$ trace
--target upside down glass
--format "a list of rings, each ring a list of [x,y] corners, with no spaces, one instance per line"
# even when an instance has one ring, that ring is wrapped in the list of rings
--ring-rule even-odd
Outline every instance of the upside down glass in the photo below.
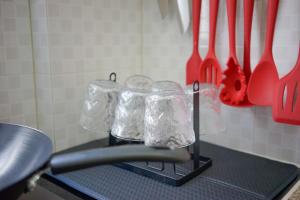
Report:
[[[118,94],[120,90],[121,86],[117,83],[112,81],[106,80],[96,80],[89,83],[85,99],[83,105],[82,111],[80,119],[80,124],[83,128],[96,133],[108,133],[111,129],[115,114],[115,108],[117,104],[118,100]]]
[[[148,94],[152,84],[152,80],[145,76],[139,75],[135,75],[128,78],[125,83],[125,87],[120,92],[118,104],[115,111],[115,120],[112,127],[112,135],[120,139],[138,141],[142,141],[144,137],[144,126],[145,104],[145,98],[147,94]]]
[[[200,128],[200,135],[215,134],[217,134],[225,131],[225,125],[222,118],[221,113],[221,105],[219,97],[219,89],[215,87],[215,86],[211,84],[201,83],[199,86],[199,93],[200,99],[199,106],[200,122],[199,120]],[[191,114],[190,117],[191,122],[193,123],[193,89],[192,85],[190,85],[185,88],[185,93],[187,98],[188,104],[189,109]]]
[[[144,134],[145,145],[150,146],[167,146],[171,148],[179,148],[191,145],[195,142],[195,136],[192,125],[190,121],[190,111],[188,108],[187,100],[184,93],[183,89],[177,83],[168,81],[169,82],[165,82],[153,83],[152,91],[146,98],[145,123],[145,130]]]

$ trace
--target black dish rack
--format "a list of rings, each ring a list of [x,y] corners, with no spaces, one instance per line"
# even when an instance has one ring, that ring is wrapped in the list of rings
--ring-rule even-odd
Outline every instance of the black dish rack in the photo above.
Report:
[[[199,112],[199,82],[195,81],[193,85],[193,115],[195,138],[196,138],[195,143],[185,148],[190,152],[191,156],[190,160],[184,163],[178,163],[156,162],[126,162],[115,164],[114,165],[118,167],[132,172],[152,179],[156,180],[160,182],[174,186],[179,186],[185,183],[200,174],[212,165],[212,161],[210,158],[206,157],[200,155],[200,142],[199,135],[200,126],[199,121],[200,117]],[[131,141],[127,141],[116,138],[109,133],[109,145],[112,146],[117,145],[132,144],[143,143],[141,142]],[[110,81],[116,81],[117,77],[116,73],[111,73],[109,77]]]

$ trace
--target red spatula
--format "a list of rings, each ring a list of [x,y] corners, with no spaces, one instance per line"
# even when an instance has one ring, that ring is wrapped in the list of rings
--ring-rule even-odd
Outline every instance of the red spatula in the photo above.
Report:
[[[210,27],[209,32],[209,47],[208,52],[200,67],[200,81],[203,82],[212,83],[219,87],[221,83],[222,79],[222,69],[220,64],[216,56],[215,51],[215,42],[216,30],[217,18],[218,14],[219,0],[210,0],[209,3],[210,10],[210,14],[209,27]]]
[[[279,0],[268,0],[268,5],[267,26],[265,42],[265,49],[262,57],[259,63],[256,67],[250,79],[247,92],[250,102],[257,105],[266,106],[272,106],[273,104],[274,92],[276,84],[279,80],[278,74],[275,63],[273,57],[272,50],[273,38],[275,26],[276,19],[278,8]]]
[[[227,68],[224,73],[225,77],[223,81],[224,87],[220,94],[220,98],[223,103],[229,105],[237,105],[243,100],[245,96],[245,92],[247,88],[246,83],[246,79],[242,69],[241,68],[237,58],[236,52],[235,41],[235,36],[236,14],[236,0],[226,0],[227,13],[228,17],[229,39],[229,43],[230,53],[229,58],[227,64]]]
[[[277,83],[276,88],[274,92],[273,115],[273,119],[278,122],[286,123],[291,124],[300,125],[300,45],[299,47],[299,52],[297,62],[295,66],[291,72],[284,77]]]
[[[195,80],[200,81],[200,66],[202,62],[202,60],[200,56],[198,48],[199,34],[200,15],[201,5],[201,0],[193,0],[192,5],[193,25],[193,52],[191,57],[190,58],[187,63],[186,70],[186,84],[192,84]]]

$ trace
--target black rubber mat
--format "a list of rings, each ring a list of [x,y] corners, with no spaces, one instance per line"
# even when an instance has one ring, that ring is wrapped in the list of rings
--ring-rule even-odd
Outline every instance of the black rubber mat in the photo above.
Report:
[[[213,158],[213,166],[199,176],[179,187],[173,187],[127,171],[111,166],[104,166],[87,169],[56,176],[53,177],[79,191],[96,199],[185,199],[224,200],[244,200],[273,199],[296,178],[298,172],[295,166],[274,161],[243,153],[231,150],[204,142],[201,142],[201,154]],[[93,142],[70,150],[93,148],[103,144],[103,141]]]
[[[244,189],[263,196],[269,199],[273,198],[293,180],[297,177],[298,170],[296,166],[279,162],[248,154],[232,150],[222,147],[203,142],[201,148],[203,155],[213,158],[213,166],[201,175]]]

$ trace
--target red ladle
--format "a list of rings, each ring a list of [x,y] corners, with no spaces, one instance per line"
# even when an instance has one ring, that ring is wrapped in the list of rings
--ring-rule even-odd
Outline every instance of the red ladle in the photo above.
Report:
[[[274,94],[273,115],[273,119],[278,122],[292,124],[296,125],[300,125],[300,44],[299,46],[299,50],[297,62],[293,70],[280,80],[277,85]]]
[[[235,38],[236,13],[236,6],[237,0],[226,0],[227,13],[228,17],[229,39],[229,43],[230,53],[229,58],[227,64],[227,69],[224,73],[225,77],[223,81],[224,87],[220,94],[220,98],[223,103],[228,105],[232,105],[237,106],[241,101],[245,100],[244,99],[247,87],[246,83],[246,79],[243,71],[241,68],[236,55]]]
[[[202,62],[202,60],[200,56],[198,48],[199,34],[200,15],[201,5],[201,0],[193,0],[192,5],[193,25],[193,51],[192,55],[188,61],[186,67],[186,84],[193,84],[195,80],[196,81],[200,81],[200,66]]]
[[[265,47],[263,55],[259,63],[256,67],[250,79],[248,87],[248,97],[250,102],[257,105],[266,106],[272,106],[273,102],[274,94],[275,87],[279,80],[278,72],[277,71],[272,52],[273,39],[276,20],[277,13],[278,9],[279,0],[268,0],[268,7],[267,26],[265,43]]]
[[[200,81],[203,82],[212,83],[219,87],[221,83],[222,79],[222,69],[220,64],[216,56],[215,49],[215,42],[216,30],[217,18],[218,14],[219,0],[210,0],[209,9],[210,9],[209,28],[210,26],[209,35],[209,47],[208,52],[200,67]]]

